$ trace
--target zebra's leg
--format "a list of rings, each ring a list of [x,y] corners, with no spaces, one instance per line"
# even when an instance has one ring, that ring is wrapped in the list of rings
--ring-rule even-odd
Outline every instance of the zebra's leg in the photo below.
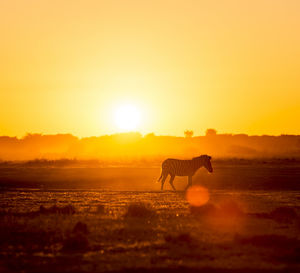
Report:
[[[174,186],[173,183],[175,176],[176,175],[171,175],[169,182],[172,187],[175,192],[176,190]]]
[[[191,185],[192,187],[192,176],[188,176],[188,184],[186,188],[184,189],[187,190]]]
[[[163,190],[163,187],[166,179],[168,175],[169,174],[163,174],[163,176],[161,182],[161,190]]]

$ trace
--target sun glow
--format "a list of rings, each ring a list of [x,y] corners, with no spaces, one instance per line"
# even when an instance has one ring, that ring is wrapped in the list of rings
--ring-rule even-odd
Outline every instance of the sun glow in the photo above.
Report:
[[[115,123],[120,131],[130,131],[138,129],[141,119],[141,113],[137,107],[133,105],[129,104],[119,106],[115,111],[115,117],[114,115],[115,120]]]

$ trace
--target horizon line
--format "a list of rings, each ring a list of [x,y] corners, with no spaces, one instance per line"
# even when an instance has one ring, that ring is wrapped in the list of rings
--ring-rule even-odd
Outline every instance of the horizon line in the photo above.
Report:
[[[236,133],[217,133],[217,131],[215,135],[209,135],[205,134],[201,135],[194,135],[189,137],[177,135],[163,135],[165,134],[158,135],[153,132],[146,133],[142,133],[138,131],[131,131],[127,132],[119,132],[108,134],[96,135],[84,136],[80,136],[70,133],[36,133],[38,132],[32,133],[26,133],[25,135],[21,136],[4,135],[0,135],[0,137],[7,137],[19,139],[23,139],[31,135],[47,136],[70,135],[79,139],[82,139],[96,137],[102,137],[109,136],[124,135],[137,134],[142,136],[140,137],[145,137],[149,135],[153,135],[155,137],[168,137],[189,138],[205,137],[222,136],[237,136],[258,137],[268,136],[270,137],[291,136],[300,136],[300,134],[290,134],[282,133],[278,135],[266,134],[258,134]]]

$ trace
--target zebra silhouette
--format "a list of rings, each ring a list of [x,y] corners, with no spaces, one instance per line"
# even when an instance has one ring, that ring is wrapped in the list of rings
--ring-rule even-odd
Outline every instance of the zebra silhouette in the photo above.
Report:
[[[175,176],[188,176],[188,184],[185,190],[190,186],[192,185],[192,178],[193,176],[199,168],[203,166],[211,173],[213,172],[213,168],[212,168],[210,160],[211,160],[211,157],[207,155],[200,155],[202,156],[192,158],[192,160],[182,160],[169,158],[162,162],[162,170],[160,178],[157,180],[160,181],[161,179],[161,190],[163,190],[163,187],[166,179],[169,174],[170,178],[169,182],[172,187],[175,192],[176,190],[173,184],[173,179],[174,181]]]

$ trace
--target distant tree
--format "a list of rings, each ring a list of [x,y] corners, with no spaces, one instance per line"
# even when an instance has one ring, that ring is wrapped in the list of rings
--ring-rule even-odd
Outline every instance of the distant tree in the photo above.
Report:
[[[209,129],[206,130],[206,136],[216,136],[217,135],[217,131],[214,129],[209,128]]]
[[[36,133],[26,133],[26,135],[22,138],[25,139],[30,139],[39,138],[43,136],[42,134]]]
[[[194,134],[195,133],[191,130],[188,130],[184,131],[184,134],[186,138],[191,138]]]
[[[155,137],[155,134],[153,133],[149,133],[144,136],[146,138],[151,138]]]

